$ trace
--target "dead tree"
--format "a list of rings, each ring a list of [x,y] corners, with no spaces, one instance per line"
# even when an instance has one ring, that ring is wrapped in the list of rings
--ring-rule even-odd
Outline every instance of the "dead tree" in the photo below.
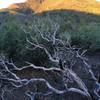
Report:
[[[6,60],[0,59],[0,68],[2,68],[2,70],[0,70],[0,78],[1,84],[0,88],[1,92],[1,99],[5,100],[4,99],[6,98],[6,93],[10,95],[9,97],[13,95],[14,96],[15,96],[14,91],[19,90],[24,90],[24,92],[23,92],[25,96],[31,98],[29,99],[34,100],[35,96],[37,95],[41,95],[45,97],[50,97],[50,95],[55,94],[53,93],[60,95],[61,97],[65,96],[63,97],[70,98],[67,100],[70,100],[71,95],[72,96],[73,96],[72,100],[76,100],[76,96],[78,96],[77,100],[85,100],[91,100],[91,98],[88,92],[88,90],[82,80],[70,69],[65,67],[64,69],[63,64],[65,62],[65,58],[68,56],[64,54],[66,52],[70,53],[69,52],[73,54],[73,52],[67,47],[63,41],[55,37],[57,36],[55,35],[57,31],[54,31],[53,35],[50,39],[52,40],[50,40],[42,34],[40,34],[41,37],[46,40],[51,42],[55,47],[54,48],[54,54],[51,54],[45,46],[41,44],[37,41],[35,43],[30,41],[28,37],[26,39],[28,43],[32,45],[33,48],[31,49],[35,50],[37,48],[44,50],[48,57],[51,62],[55,64],[55,66],[59,66],[60,64],[60,67],[55,68],[57,67],[48,68],[35,66],[34,64],[28,63],[30,65],[20,68],[16,67],[11,60],[11,62],[10,62]],[[66,86],[68,83],[68,81],[75,81],[78,85],[80,88],[81,89],[75,88],[69,88]],[[39,83],[41,85],[42,82],[43,86],[46,86],[48,91],[45,92],[47,93],[38,92],[38,86],[35,84]],[[21,100],[22,100],[24,96],[21,96],[21,94],[18,95],[20,95],[18,99]],[[68,50],[63,52],[61,51],[65,49]],[[62,80],[62,84],[58,82]],[[59,46],[58,44],[60,44],[60,48]],[[45,100],[43,99],[42,99],[40,100]],[[31,90],[33,89],[34,91]],[[63,60],[62,58],[63,56]],[[10,89],[9,87],[10,85]],[[13,98],[12,96],[11,98]],[[31,38],[32,40],[32,37]]]
[[[30,44],[32,48],[26,47],[30,50],[36,50],[37,48],[43,50],[48,57],[50,61],[54,64],[55,67],[60,67],[58,68],[65,69],[62,67],[67,67],[71,69],[72,69],[73,65],[75,64],[75,60],[73,59],[75,55],[72,50],[73,49],[70,44],[70,37],[66,37],[68,38],[65,40],[63,40],[61,36],[58,34],[57,34],[59,30],[60,27],[59,24],[51,22],[53,21],[51,19],[50,22],[51,26],[52,24],[53,30],[51,34],[51,32],[45,33],[43,30],[43,32],[39,29],[38,25],[33,25],[32,27],[33,29],[36,33],[34,37],[36,37],[35,42],[31,34],[29,33],[31,32],[27,32],[22,26],[22,28],[26,35],[27,33],[28,37],[26,37],[26,41]],[[53,50],[52,51],[54,52],[52,53],[49,51],[47,46],[42,43],[39,42],[37,38],[38,37],[44,41],[52,46]]]
[[[2,70],[0,70],[1,90],[1,98],[4,100],[6,92],[8,93],[12,93],[13,94],[15,90],[19,89],[20,90],[24,90],[24,95],[28,97],[32,100],[34,100],[34,98],[38,93],[38,95],[42,94],[45,98],[45,96],[49,96],[54,93],[60,95],[61,95],[61,97],[65,96],[66,97],[73,95],[73,99],[68,98],[70,99],[67,100],[76,100],[76,95],[77,96],[81,98],[77,98],[77,100],[86,100],[91,100],[91,97],[85,84],[84,83],[76,74],[72,69],[74,64],[76,62],[74,58],[77,57],[81,59],[86,65],[86,70],[90,72],[94,79],[94,75],[91,71],[87,64],[84,60],[82,56],[85,52],[82,52],[80,56],[79,51],[79,49],[77,49],[71,45],[69,36],[67,39],[68,40],[63,40],[60,36],[56,36],[58,35],[57,33],[60,27],[57,23],[53,23],[50,19],[50,23],[53,24],[53,31],[52,33],[48,32],[48,34],[41,31],[38,26],[32,26],[35,31],[37,31],[37,35],[36,33],[35,36],[38,37],[38,36],[46,42],[51,44],[53,48],[53,52],[52,53],[50,52],[49,51],[45,44],[43,44],[36,38],[34,42],[32,35],[27,32],[23,29],[24,32],[30,36],[28,37],[26,37],[26,41],[30,44],[32,48],[26,47],[30,50],[34,50],[39,49],[43,50],[48,57],[50,61],[54,64],[54,67],[50,68],[46,68],[42,66],[43,67],[35,66],[34,64],[28,63],[30,65],[20,68],[16,67],[13,63],[14,62],[9,62],[2,59],[1,59],[0,63],[2,68]],[[48,91],[45,93],[38,92],[38,88],[36,85],[38,83],[43,83],[44,86],[46,86]],[[67,87],[68,82],[76,82],[79,88],[71,88]],[[58,84],[59,82],[57,81],[61,80],[62,82],[62,84]],[[12,86],[11,87],[11,89],[8,89],[8,85]],[[29,88],[29,87],[32,82],[31,88]],[[33,87],[34,91],[31,90]],[[12,68],[7,67],[9,66],[12,67]],[[63,88],[62,86],[63,83]],[[28,90],[27,88],[28,85]],[[45,99],[40,99],[43,100]],[[53,85],[52,83],[53,81]],[[20,100],[22,100],[21,98]],[[68,66],[70,67],[67,67]],[[35,83],[36,81],[36,84]],[[8,84],[5,84],[6,83]]]
[[[17,94],[14,94],[14,91],[19,90],[19,91],[24,90],[24,95],[28,97],[32,100],[34,100],[35,95],[40,95],[40,93],[43,97],[43,95],[47,97],[54,93],[58,94],[63,97],[64,95],[70,98],[71,94],[73,97],[73,99],[70,100],[75,100],[76,100],[75,97],[78,96],[77,100],[83,100],[91,100],[91,99],[88,93],[86,88],[82,82],[77,76],[75,73],[69,70],[67,70],[67,74],[64,73],[61,69],[57,68],[49,68],[39,67],[32,64],[29,64],[29,66],[21,67],[23,68],[18,68],[11,62],[6,61],[1,59],[1,60],[0,64],[3,68],[0,73],[0,77],[1,85],[0,87],[1,95],[2,100],[4,100],[6,98],[6,94],[7,92],[10,96],[14,95],[13,96]],[[59,79],[60,75],[62,77],[64,76],[65,78],[64,74],[65,74],[67,79],[69,79],[79,81],[79,82],[81,89],[82,90],[75,88],[59,88],[61,84],[62,87],[62,85],[61,83],[57,89],[56,85],[59,83],[56,83],[55,85],[48,81],[51,79],[48,77],[53,75]],[[42,86],[47,86],[48,90],[46,93],[39,92],[37,91],[38,87],[36,85],[38,82],[41,86],[42,85],[41,83],[45,84]],[[23,99],[23,97],[16,97],[19,100]],[[35,73],[34,75],[32,74],[30,75],[26,73],[29,71],[29,73]],[[8,65],[12,67],[12,69],[10,69],[9,70]],[[36,76],[36,72],[37,74],[38,72],[37,77]],[[24,78],[23,73],[25,76]],[[46,78],[42,77],[45,76]],[[18,92],[17,96],[19,94]],[[33,89],[34,91],[31,90]],[[11,99],[13,98],[12,96]],[[43,100],[45,99],[40,99]],[[19,95],[21,96],[21,94]],[[71,99],[67,99],[69,100]],[[23,72],[24,70],[24,73]],[[42,75],[44,76],[41,76]],[[58,76],[55,76],[56,75]],[[53,79],[52,80],[53,82]]]
[[[78,53],[76,52],[80,49],[73,47],[75,46],[71,46],[70,39],[70,37],[67,37],[67,40],[63,40],[60,36],[57,37],[58,34],[57,33],[60,27],[57,23],[53,23],[50,19],[51,24],[53,24],[54,30],[52,33],[48,32],[48,34],[45,33],[40,30],[38,26],[35,25],[33,28],[33,30],[37,31],[36,38],[37,36],[37,35],[45,41],[47,42],[45,43],[51,43],[51,44],[53,47],[53,54],[50,53],[47,47],[43,44],[41,44],[37,39],[35,42],[31,40],[33,40],[32,34],[31,36],[30,33],[25,31],[24,29],[24,31],[27,35],[27,32],[30,36],[30,38],[27,37],[26,39],[28,43],[33,47],[31,48],[27,48],[30,50],[34,50],[38,48],[44,51],[48,57],[49,59],[55,66],[56,67],[60,68],[65,74],[64,76],[68,78],[67,76],[69,75],[66,73],[70,73],[72,79],[68,79],[71,80],[72,80],[76,81],[80,88],[84,91],[89,95],[88,90],[87,90],[85,85],[81,85],[84,84],[80,78],[76,75],[75,74],[72,70],[72,68],[74,65],[76,61],[75,58],[75,57],[79,56],[77,55]],[[85,52],[83,51],[81,55],[82,56]],[[79,81],[80,79],[81,81],[81,82]],[[86,88],[83,88],[84,87]]]

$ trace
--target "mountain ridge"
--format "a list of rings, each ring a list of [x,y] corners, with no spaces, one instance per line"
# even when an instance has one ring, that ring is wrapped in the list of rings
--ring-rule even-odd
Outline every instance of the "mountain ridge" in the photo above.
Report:
[[[2,11],[7,10],[23,9],[29,9],[33,10],[33,11],[38,13],[46,11],[55,10],[59,10],[63,9],[66,10],[64,9],[69,10],[74,10],[84,12],[96,14],[100,14],[100,2],[96,2],[95,0],[83,0],[85,1],[79,0],[69,0],[71,1],[67,0],[54,0],[56,1],[52,0],[28,0],[24,3],[19,3],[10,5],[8,8],[0,10]]]

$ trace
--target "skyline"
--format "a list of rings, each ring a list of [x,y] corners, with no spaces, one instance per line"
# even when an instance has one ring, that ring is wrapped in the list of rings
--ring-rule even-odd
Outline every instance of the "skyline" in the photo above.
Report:
[[[0,9],[9,7],[11,4],[24,2],[27,0],[0,0]]]

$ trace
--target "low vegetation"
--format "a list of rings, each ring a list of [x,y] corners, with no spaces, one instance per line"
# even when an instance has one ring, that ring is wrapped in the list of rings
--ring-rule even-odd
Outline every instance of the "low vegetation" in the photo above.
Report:
[[[16,14],[11,14],[11,12],[5,12],[1,13],[0,20],[0,44],[1,42],[0,49],[0,57],[1,55],[0,64],[0,78],[1,82],[0,89],[1,87],[0,95],[0,99],[16,98],[18,94],[19,96],[19,100],[23,100],[23,97],[27,100],[30,98],[32,100],[36,97],[41,100],[55,100],[58,98],[62,98],[59,100],[65,100],[66,97],[68,97],[68,100],[80,100],[80,98],[83,100],[93,100],[90,98],[94,98],[95,100],[99,100],[100,96],[99,94],[100,90],[100,85],[99,81],[100,76],[98,75],[95,76],[94,72],[92,71],[91,64],[88,63],[88,60],[85,54],[94,54],[100,51],[100,46],[100,33],[99,35],[100,30],[99,26],[100,16],[96,15],[79,12],[62,10],[45,12],[36,14],[37,13],[27,12],[29,13],[21,12],[16,12]],[[32,83],[35,82],[35,84]]]
[[[0,13],[1,14],[0,19],[1,26],[0,31],[0,44],[1,42],[0,49],[0,54],[4,54],[5,55],[9,58],[13,58],[13,60],[17,59],[18,60],[22,60],[26,57],[23,56],[27,55],[27,57],[31,59],[30,56],[28,57],[31,53],[26,49],[25,50],[26,44],[26,38],[25,40],[26,35],[24,31],[24,30],[28,31],[29,32],[32,34],[35,33],[36,30],[34,30],[31,28],[37,25],[40,29],[41,31],[46,33],[51,32],[52,34],[53,29],[54,28],[49,25],[51,24],[49,20],[50,19],[60,25],[58,32],[63,37],[71,36],[72,40],[72,44],[78,46],[76,47],[81,47],[87,49],[91,52],[95,52],[99,51],[100,47],[100,34],[99,36],[100,28],[99,29],[100,25],[99,26],[100,19],[99,15],[96,15],[84,13],[73,11],[67,11],[61,10],[63,11],[55,11],[45,12],[41,14],[35,14],[35,13],[27,15],[26,17],[25,13],[22,15],[19,13],[15,15],[5,12],[4,13]],[[24,29],[23,31],[23,27]]]

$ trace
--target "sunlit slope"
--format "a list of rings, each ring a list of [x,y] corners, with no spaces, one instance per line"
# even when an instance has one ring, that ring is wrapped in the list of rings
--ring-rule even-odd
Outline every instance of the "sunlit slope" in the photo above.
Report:
[[[56,10],[59,9],[57,10],[62,9],[73,10],[85,12],[89,13],[100,14],[100,2],[96,2],[96,0],[28,0],[27,2],[18,4],[14,4],[12,5],[8,8],[6,9],[11,9],[15,8],[13,9],[18,8],[16,9],[20,8],[18,9],[22,8],[20,9],[25,8],[30,8],[34,11],[36,12],[40,12],[52,10]]]
[[[100,14],[100,3],[99,3],[94,0],[45,0],[38,9],[36,9],[34,10],[39,12],[44,11],[50,10],[61,9],[68,9],[80,11],[84,12],[93,13]]]
[[[91,13],[100,14],[100,3],[95,1],[96,0],[29,0],[26,2],[27,6],[31,7],[35,12],[39,12],[51,10],[63,9],[67,9],[68,11],[68,9],[73,10],[85,12]]]

